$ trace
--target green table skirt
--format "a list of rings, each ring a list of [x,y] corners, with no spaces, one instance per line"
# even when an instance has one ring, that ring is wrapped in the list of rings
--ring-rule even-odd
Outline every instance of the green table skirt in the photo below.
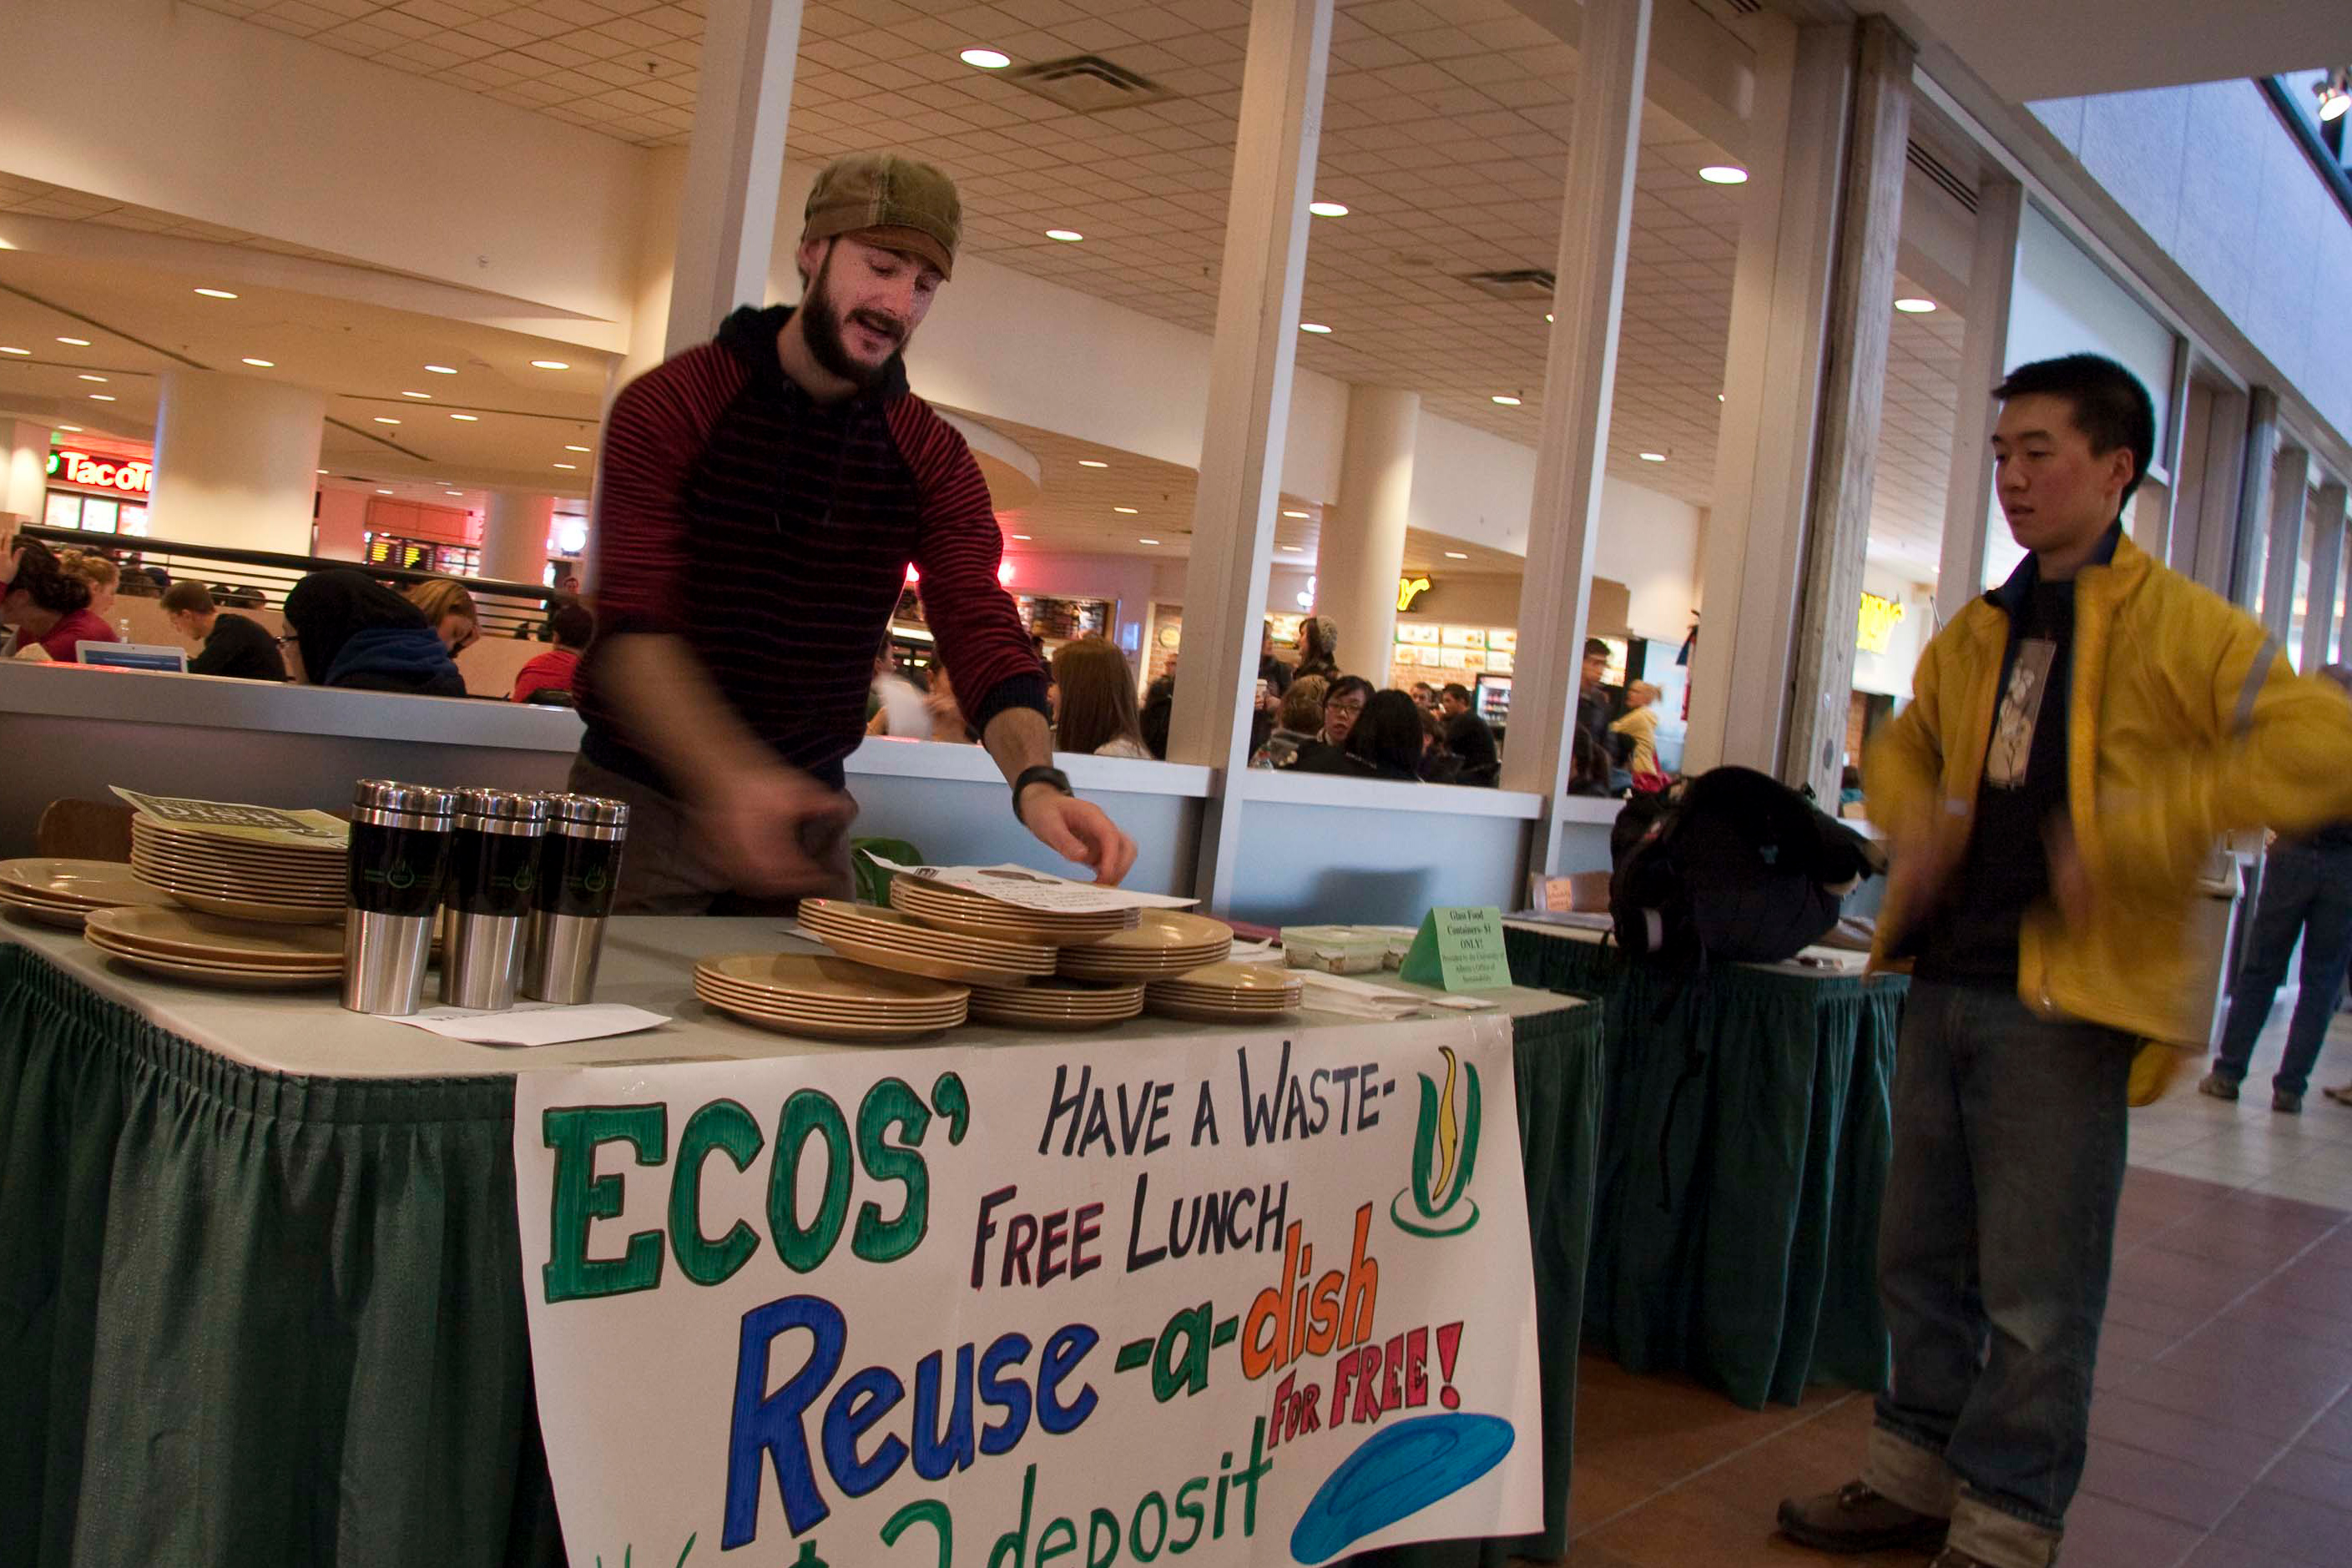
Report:
[[[0,1560],[34,1568],[128,1564],[176,1568],[440,1568],[564,1563],[531,1384],[513,1186],[511,1080],[339,1080],[294,1078],[236,1064],[149,1023],[23,946],[0,943]],[[1384,1556],[1420,1568],[1503,1561],[1506,1545],[1555,1556],[1565,1548],[1576,1366],[1600,1123],[1601,1023],[1597,1007],[1519,1019],[1515,1050],[1541,1329],[1547,1529],[1532,1542],[1444,1543]]]
[[[1809,1381],[1877,1390],[1889,1374],[1889,1352],[1875,1285],[1876,1231],[1891,1144],[1889,1095],[1906,980],[1899,977],[1810,977],[1724,965],[1694,978],[1627,963],[1615,947],[1512,926],[1506,936],[1516,983],[1604,997],[1608,1082],[1586,1318],[1587,1342],[1633,1371],[1685,1370],[1748,1407],[1798,1401]]]

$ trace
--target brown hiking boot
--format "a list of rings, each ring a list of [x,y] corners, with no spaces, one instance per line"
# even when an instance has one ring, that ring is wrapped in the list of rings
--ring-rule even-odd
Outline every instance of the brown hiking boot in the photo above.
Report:
[[[1941,1546],[1949,1528],[1949,1520],[1910,1511],[1856,1479],[1831,1492],[1784,1500],[1778,1513],[1780,1531],[1798,1544],[1819,1551],[1847,1554],[1901,1549],[1934,1549]]]

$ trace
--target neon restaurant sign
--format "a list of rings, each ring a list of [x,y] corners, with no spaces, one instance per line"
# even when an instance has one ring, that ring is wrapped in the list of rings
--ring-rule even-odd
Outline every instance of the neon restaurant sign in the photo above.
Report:
[[[71,484],[143,497],[152,496],[152,463],[142,460],[113,461],[59,447],[49,452],[47,463],[47,475]]]

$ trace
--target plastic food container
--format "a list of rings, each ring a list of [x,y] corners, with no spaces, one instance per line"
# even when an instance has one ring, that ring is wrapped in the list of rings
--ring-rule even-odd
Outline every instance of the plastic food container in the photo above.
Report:
[[[1337,925],[1284,926],[1281,940],[1288,967],[1346,975],[1374,972],[1393,965],[1388,956],[1391,938],[1382,930]]]

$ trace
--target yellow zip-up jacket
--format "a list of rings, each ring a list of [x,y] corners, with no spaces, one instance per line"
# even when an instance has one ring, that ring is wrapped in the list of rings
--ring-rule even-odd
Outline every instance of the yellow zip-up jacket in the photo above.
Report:
[[[2021,934],[2019,994],[2037,1012],[2069,1015],[2154,1040],[2189,1042],[2198,1010],[2186,938],[2196,875],[2223,832],[2266,826],[2289,835],[2352,817],[2352,705],[2325,681],[2298,675],[2253,618],[2120,538],[2109,563],[2084,568],[2075,580],[2067,743],[2067,807],[2094,895],[2085,928],[2071,929],[2046,900],[2025,913]],[[2010,630],[2010,613],[1990,594],[1974,599],[1922,652],[1910,705],[1882,727],[1864,758],[1869,819],[1903,843],[1926,833],[1956,852],[1968,841],[1996,711]],[[1873,967],[1885,967],[1916,915],[1891,894],[1880,919]]]

